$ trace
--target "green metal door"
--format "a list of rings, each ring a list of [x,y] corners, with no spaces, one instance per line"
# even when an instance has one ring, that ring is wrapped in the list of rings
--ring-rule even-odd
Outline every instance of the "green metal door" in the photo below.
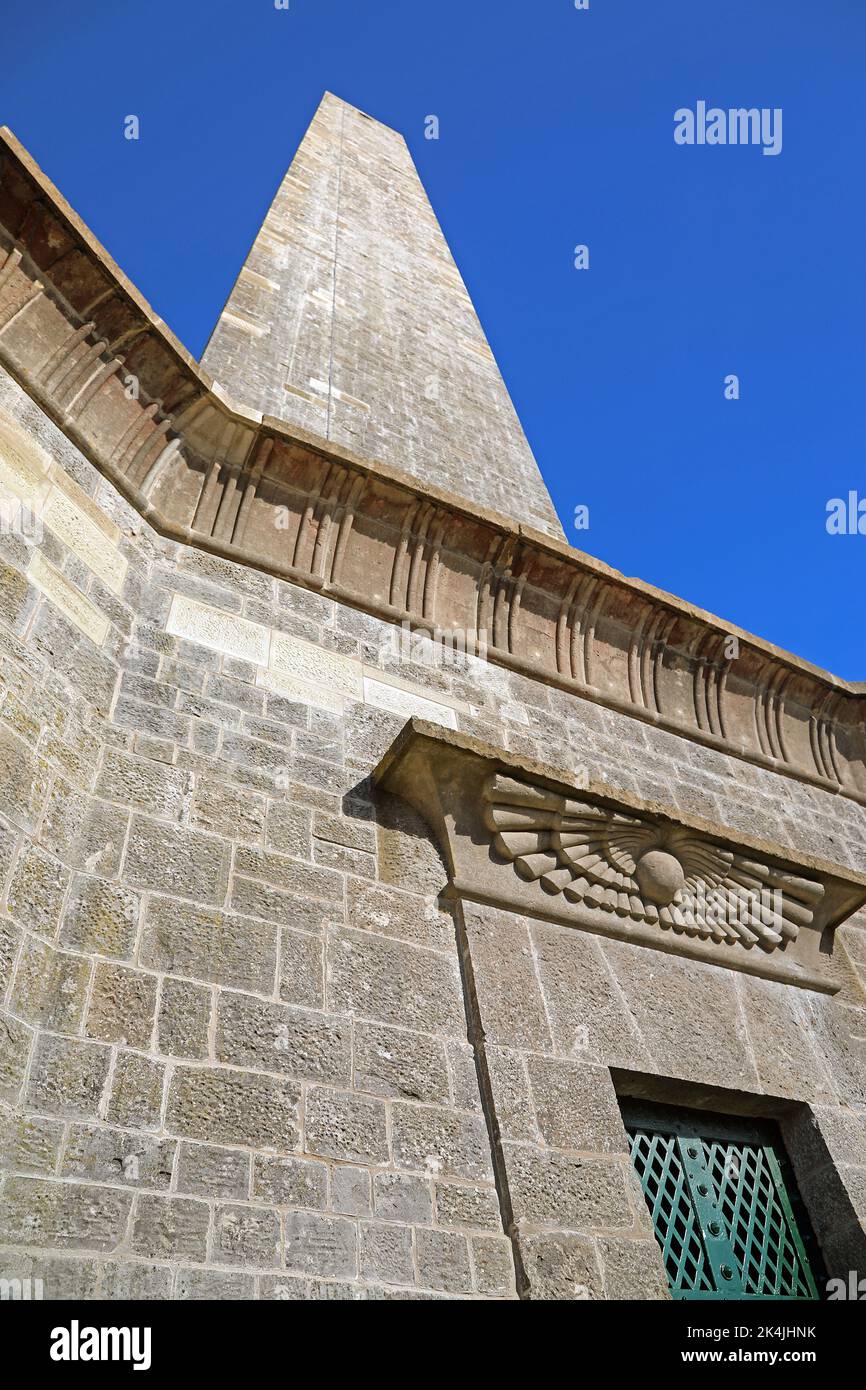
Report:
[[[623,1115],[631,1146],[631,1156],[651,1214],[656,1237],[662,1251],[672,1296],[679,1299],[716,1299],[813,1300],[819,1297],[807,1248],[811,1239],[780,1139],[771,1125],[635,1103],[623,1102]]]

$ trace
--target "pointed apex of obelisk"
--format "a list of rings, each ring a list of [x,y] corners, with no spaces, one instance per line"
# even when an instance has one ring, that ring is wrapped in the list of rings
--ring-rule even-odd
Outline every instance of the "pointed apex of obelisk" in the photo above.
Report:
[[[561,527],[468,294],[428,200],[402,135],[334,94],[326,91],[268,212],[203,355],[202,366],[238,401],[480,504],[562,539]]]

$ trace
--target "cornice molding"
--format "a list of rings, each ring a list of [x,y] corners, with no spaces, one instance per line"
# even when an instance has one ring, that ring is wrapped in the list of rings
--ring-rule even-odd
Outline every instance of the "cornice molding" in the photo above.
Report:
[[[845,682],[717,618],[526,527],[302,432],[233,402],[200,368],[133,287],[10,133],[0,132],[0,362],[139,512],[163,535],[262,569],[394,623],[484,636],[488,660],[709,746],[866,803],[866,686]],[[740,643],[735,661],[724,654],[730,636]]]
[[[841,988],[832,957],[835,928],[866,903],[866,877],[805,854],[793,858],[790,851],[694,817],[673,815],[669,810],[597,783],[577,788],[571,774],[520,758],[473,738],[414,719],[408,722],[373,772],[374,784],[405,799],[426,819],[438,841],[447,865],[451,895],[809,989],[835,994]]]

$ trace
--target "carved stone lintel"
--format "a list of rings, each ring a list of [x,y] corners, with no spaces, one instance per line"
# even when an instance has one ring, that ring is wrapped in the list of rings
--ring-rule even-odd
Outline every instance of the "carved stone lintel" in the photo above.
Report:
[[[663,808],[598,784],[577,790],[568,774],[520,759],[473,738],[410,719],[374,772],[375,783],[405,799],[427,819],[441,846],[449,872],[449,890],[456,896],[809,988],[835,993],[839,987],[832,958],[834,928],[866,902],[866,877],[803,854],[793,861],[790,851]]]

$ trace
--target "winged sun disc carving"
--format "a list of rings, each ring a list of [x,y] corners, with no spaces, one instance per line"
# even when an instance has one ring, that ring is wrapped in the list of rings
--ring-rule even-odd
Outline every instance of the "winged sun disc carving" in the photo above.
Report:
[[[796,940],[801,927],[809,926],[825,891],[822,883],[783,872],[713,841],[697,831],[560,795],[538,785],[494,773],[484,784],[484,820],[499,855],[512,862],[521,879],[537,882],[544,892],[630,919],[698,938],[772,952]]]

